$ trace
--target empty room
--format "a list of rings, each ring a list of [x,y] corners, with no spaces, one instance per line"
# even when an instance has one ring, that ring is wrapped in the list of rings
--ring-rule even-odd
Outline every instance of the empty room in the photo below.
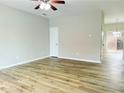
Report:
[[[0,93],[124,93],[124,0],[0,0]]]

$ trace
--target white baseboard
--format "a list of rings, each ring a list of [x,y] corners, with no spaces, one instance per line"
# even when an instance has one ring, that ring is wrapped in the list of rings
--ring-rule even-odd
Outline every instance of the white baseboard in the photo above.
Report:
[[[7,66],[4,66],[0,68],[0,70],[1,70],[12,67],[25,64],[30,63],[37,60],[48,58],[50,56],[44,56],[40,58],[37,58],[33,60],[24,61],[19,63]]]
[[[82,61],[93,63],[101,63],[101,61],[91,60],[84,59],[76,58],[64,57],[58,57],[60,58],[73,60]]]
[[[49,57],[51,56],[44,56],[44,57],[33,59],[35,60],[30,60],[22,62],[15,64],[7,66],[4,66],[0,68],[0,70],[1,70],[12,67],[25,64],[30,63],[34,61],[44,59]],[[73,60],[82,61],[94,63],[102,63],[99,61],[91,60],[81,59],[77,58],[63,57],[58,57],[60,58]]]

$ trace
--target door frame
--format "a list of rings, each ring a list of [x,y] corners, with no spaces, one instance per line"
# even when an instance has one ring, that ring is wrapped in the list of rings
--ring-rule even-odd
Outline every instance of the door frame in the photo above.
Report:
[[[58,27],[50,27],[50,56],[54,57],[58,57],[59,55],[59,31]],[[55,40],[57,41],[53,41],[53,39]],[[53,36],[53,34],[54,34],[54,35]]]

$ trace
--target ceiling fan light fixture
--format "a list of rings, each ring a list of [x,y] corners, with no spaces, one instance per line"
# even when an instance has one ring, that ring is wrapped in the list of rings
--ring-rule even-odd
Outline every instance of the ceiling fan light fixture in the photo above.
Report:
[[[44,9],[46,5],[45,3],[41,3],[40,5],[40,9]]]
[[[61,0],[31,0],[34,1],[38,1],[38,5],[33,9],[37,9],[36,10],[40,8],[40,9],[44,10],[48,11],[46,10],[52,9],[54,11],[59,10],[56,8],[57,7],[53,5],[56,4],[65,4],[65,1]]]
[[[45,10],[49,10],[51,8],[50,4],[47,3],[44,8]]]
[[[49,3],[45,3],[43,1],[40,5],[40,9],[44,10],[43,9],[45,10],[49,10],[51,7]]]

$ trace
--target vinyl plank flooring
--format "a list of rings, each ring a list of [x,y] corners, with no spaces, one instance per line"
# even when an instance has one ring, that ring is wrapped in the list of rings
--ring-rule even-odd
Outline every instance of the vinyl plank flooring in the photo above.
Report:
[[[111,65],[107,63],[107,60],[103,60],[103,63],[101,64],[97,64],[84,62],[71,60],[63,59],[59,59],[45,58],[47,59],[39,60],[38,60],[34,62],[18,66],[6,69],[0,71],[0,93],[124,93],[124,67],[123,65],[109,66]]]

